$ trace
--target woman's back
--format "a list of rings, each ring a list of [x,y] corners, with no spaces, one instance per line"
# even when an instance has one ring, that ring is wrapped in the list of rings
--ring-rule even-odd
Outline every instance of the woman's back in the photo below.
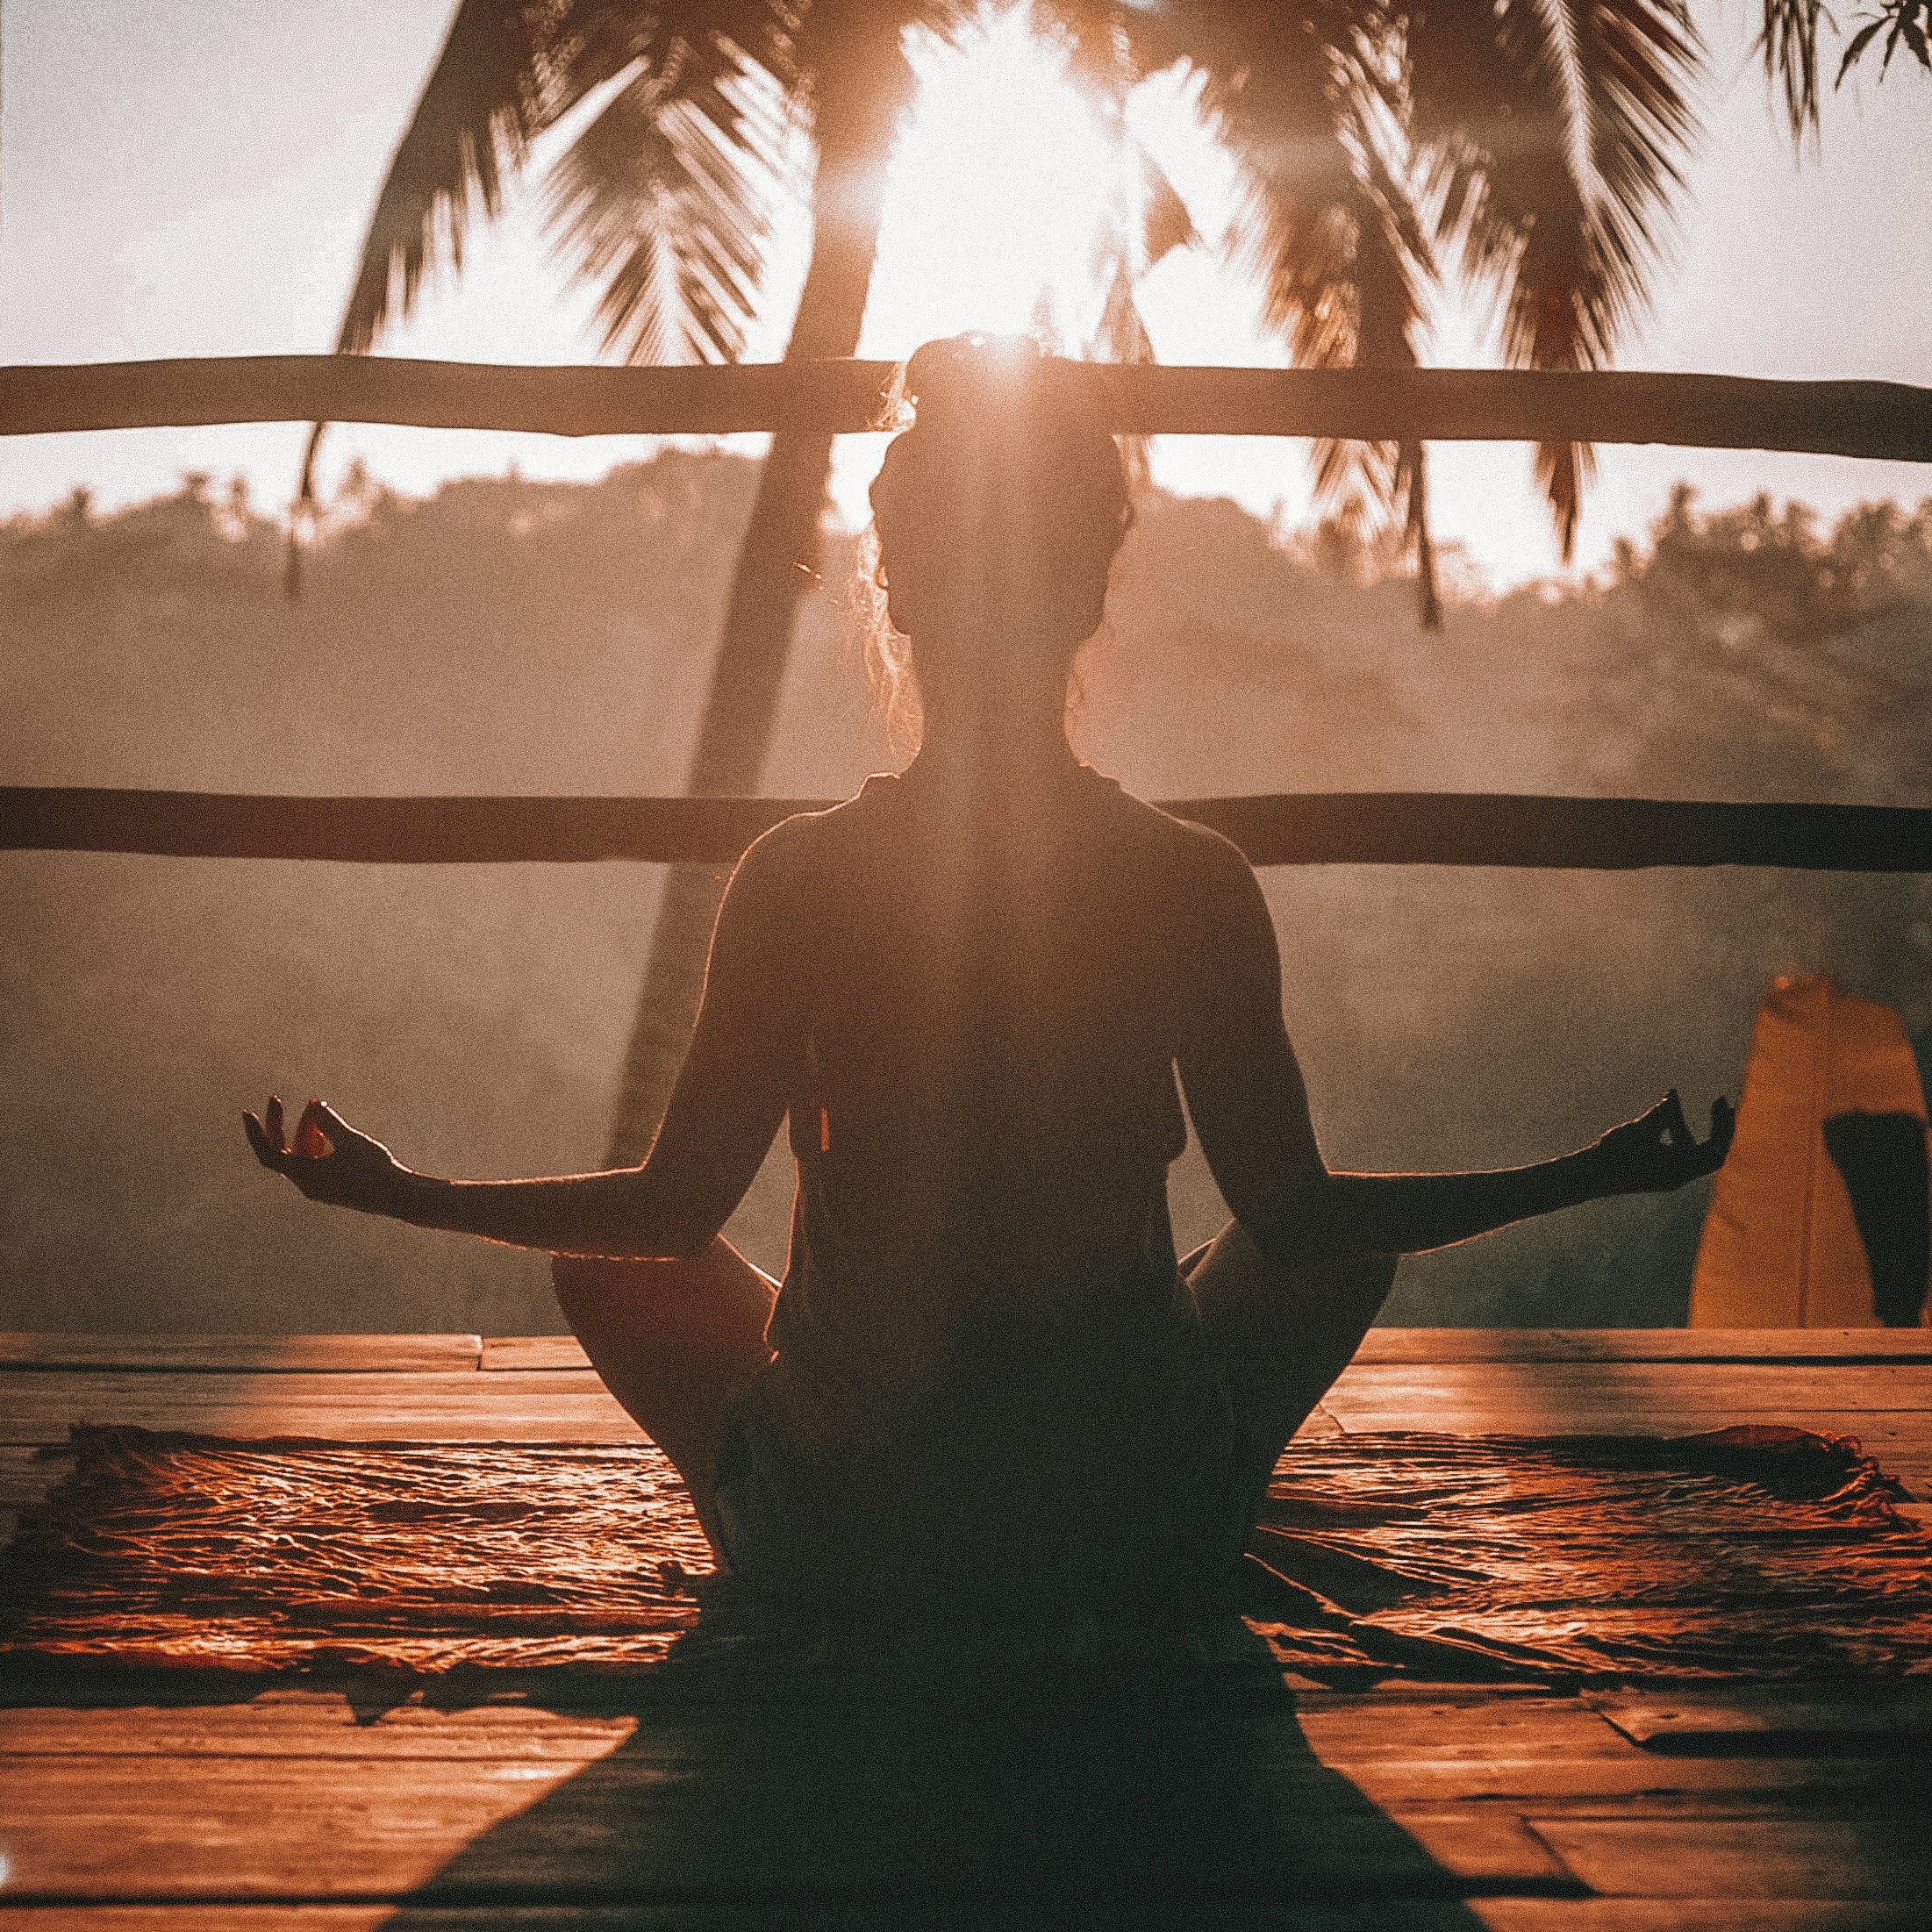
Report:
[[[1233,1452],[1226,1410],[1203,1359],[1192,1303],[1179,1279],[1166,1208],[1165,1170],[1185,1141],[1174,1071],[1178,1027],[1197,1000],[1205,889],[1219,839],[1161,814],[1070,759],[1048,785],[973,812],[918,765],[905,779],[874,778],[850,805],[782,828],[759,895],[784,959],[795,1070],[790,1133],[799,1170],[791,1256],[769,1335],[779,1358],[748,1405],[748,1456],[784,1493],[784,1513],[814,1517],[814,1567],[841,1538],[813,1499],[861,1501],[870,1549],[885,1541],[917,1568],[948,1570],[934,1552],[907,1549],[911,1499],[984,1574],[994,1539],[1019,1551],[1051,1535],[1091,1583],[1097,1569],[1091,1542],[1167,1536],[1161,1495],[1180,1474],[1197,1523],[1199,1480],[1224,1481]],[[1154,1566],[1170,1589],[1172,1561]]]

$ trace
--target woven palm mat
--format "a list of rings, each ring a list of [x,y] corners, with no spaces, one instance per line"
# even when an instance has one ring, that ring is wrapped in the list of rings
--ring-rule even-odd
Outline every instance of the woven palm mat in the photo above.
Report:
[[[1440,1678],[1614,1680],[1932,1673],[1932,1538],[1893,1507],[1894,1487],[1850,1441],[1752,1428],[1678,1439],[1465,1437],[1420,1433],[1321,1438],[1294,1445],[1280,1464],[1247,1568],[1245,1653],[1330,1682],[1392,1674]],[[0,1661],[279,1671],[370,1665],[433,1673],[483,1669],[629,1671],[654,1666],[698,1624],[708,1549],[669,1463],[650,1445],[417,1444],[231,1440],[120,1428],[75,1429],[76,1468],[23,1523],[0,1568]],[[728,1649],[754,1627],[712,1603],[705,1620]],[[704,1653],[704,1632],[679,1649]]]

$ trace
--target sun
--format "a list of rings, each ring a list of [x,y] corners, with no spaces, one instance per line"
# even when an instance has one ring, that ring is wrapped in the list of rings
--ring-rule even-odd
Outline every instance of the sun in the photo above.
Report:
[[[1063,53],[1032,32],[1024,8],[985,15],[955,43],[920,35],[907,48],[920,84],[916,104],[894,152],[862,354],[898,357],[927,338],[977,328],[1005,333],[1027,329],[1046,314],[1066,350],[1077,354],[1094,321],[1091,264],[1096,239],[1118,179],[1119,154],[1091,104],[1069,82]]]
[[[1091,104],[1068,80],[1064,54],[1030,29],[1025,7],[988,12],[955,39],[915,34],[906,47],[920,89],[892,155],[874,275],[859,347],[861,356],[901,360],[923,341],[974,329],[1005,334],[1043,330],[1050,347],[1080,355],[1098,318],[1099,298],[1092,270],[1095,248],[1119,182],[1120,151]],[[835,444],[830,491],[843,519],[857,527],[869,516],[864,495],[882,453],[880,438],[843,437]]]

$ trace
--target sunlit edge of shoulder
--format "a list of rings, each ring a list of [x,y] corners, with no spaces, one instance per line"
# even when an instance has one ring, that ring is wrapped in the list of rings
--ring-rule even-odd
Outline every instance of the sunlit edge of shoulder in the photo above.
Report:
[[[1217,829],[1145,800],[1133,799],[1161,827],[1184,863],[1210,883],[1232,891],[1259,890],[1259,883],[1249,859],[1235,841]]]
[[[822,846],[826,835],[841,822],[847,823],[863,798],[862,793],[827,806],[791,814],[761,834],[741,855],[731,875],[731,886],[755,891],[791,875]]]

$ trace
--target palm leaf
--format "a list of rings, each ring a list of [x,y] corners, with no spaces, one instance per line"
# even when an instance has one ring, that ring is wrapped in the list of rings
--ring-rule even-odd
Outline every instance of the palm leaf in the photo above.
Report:
[[[1821,0],[1763,0],[1763,16],[1757,47],[1767,79],[1782,91],[1787,120],[1794,139],[1800,140],[1808,132],[1815,135],[1819,123],[1819,25],[1828,16]]]
[[[1501,293],[1503,356],[1513,366],[1558,370],[1602,368],[1647,297],[1672,197],[1682,186],[1680,160],[1695,133],[1686,89],[1701,46],[1678,0],[1434,0],[1411,15],[1406,45],[1411,134],[1428,167],[1441,237],[1456,246],[1471,276]],[[1544,445],[1537,452],[1537,475],[1552,508],[1565,562],[1571,555],[1591,454],[1584,445]]]
[[[576,273],[601,285],[597,311],[605,347],[633,361],[731,361],[740,354],[759,298],[772,203],[783,164],[782,97],[743,66],[734,49],[716,45],[689,53],[669,75],[643,70],[627,80],[556,164],[547,185],[546,222]]]
[[[1406,184],[1388,157],[1399,140],[1391,90],[1370,44],[1352,32],[1329,45],[1316,33],[1256,32],[1244,46],[1236,22],[1219,17],[1220,57],[1235,62],[1229,74],[1203,73],[1202,105],[1241,168],[1247,192],[1230,237],[1231,253],[1258,277],[1266,324],[1284,338],[1298,365],[1320,368],[1414,366],[1423,289],[1435,275],[1432,248]],[[1385,520],[1398,513],[1417,557],[1423,622],[1431,628],[1441,622],[1427,512],[1425,462],[1420,446],[1322,441],[1313,450],[1313,477],[1318,497],[1329,503],[1366,504]]]

